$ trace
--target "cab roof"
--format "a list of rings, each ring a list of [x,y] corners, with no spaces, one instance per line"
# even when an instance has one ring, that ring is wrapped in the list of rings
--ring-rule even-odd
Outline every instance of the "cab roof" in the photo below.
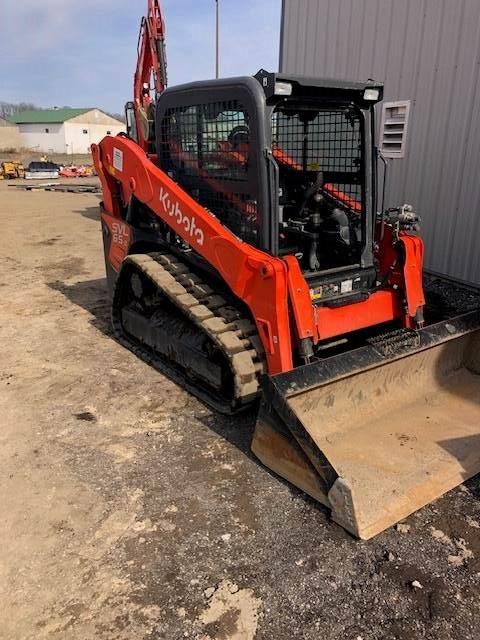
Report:
[[[378,90],[378,99],[367,101],[373,103],[383,100],[383,83],[372,80],[364,82],[331,78],[322,78],[280,73],[272,73],[261,69],[254,77],[259,81],[262,86],[266,96],[267,100],[275,96],[275,86],[278,82],[291,84],[293,88],[292,95],[297,96],[311,95],[314,88],[314,94],[336,94],[338,97],[351,95],[352,99],[363,101],[364,93],[366,89],[374,89]]]

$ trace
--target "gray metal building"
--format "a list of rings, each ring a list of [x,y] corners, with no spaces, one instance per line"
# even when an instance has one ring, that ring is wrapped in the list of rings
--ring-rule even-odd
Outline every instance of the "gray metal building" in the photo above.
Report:
[[[308,75],[364,80],[371,78],[385,82],[385,101],[392,103],[392,111],[383,115],[392,124],[390,134],[382,129],[379,135],[384,149],[393,148],[389,162],[390,175],[387,206],[411,203],[421,216],[427,252],[426,263],[431,269],[480,284],[480,0],[283,0],[280,71]],[[408,121],[403,123],[404,148],[387,141],[401,138],[393,133],[401,129],[390,117],[398,100],[409,106]],[[380,108],[378,121],[382,119]]]

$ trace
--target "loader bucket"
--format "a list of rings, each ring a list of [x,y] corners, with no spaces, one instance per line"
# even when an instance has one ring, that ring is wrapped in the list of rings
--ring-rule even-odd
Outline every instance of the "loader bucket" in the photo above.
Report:
[[[480,471],[480,310],[476,309],[435,323],[419,331],[404,331],[286,373],[265,378],[262,401],[251,449],[265,465],[331,509],[332,518],[358,538],[369,539]]]

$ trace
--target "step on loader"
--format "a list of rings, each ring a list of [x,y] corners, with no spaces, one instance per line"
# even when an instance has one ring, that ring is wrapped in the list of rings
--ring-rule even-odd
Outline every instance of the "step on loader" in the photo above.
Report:
[[[211,80],[167,88],[164,25],[159,1],[149,0],[147,16],[142,20],[133,102],[126,104],[127,134],[105,138],[91,149],[103,191],[102,226],[114,332],[120,342],[218,411],[232,414],[254,407],[258,414],[251,450],[268,467],[331,509],[333,519],[357,537],[368,539],[480,471],[480,290],[424,270],[419,216],[408,204],[386,210],[379,198],[378,151],[375,145],[375,106],[383,99],[381,83],[326,80],[259,71],[255,76]]]

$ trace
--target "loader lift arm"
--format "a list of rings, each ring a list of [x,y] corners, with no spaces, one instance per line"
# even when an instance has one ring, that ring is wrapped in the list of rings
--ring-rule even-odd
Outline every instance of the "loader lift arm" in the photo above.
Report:
[[[150,160],[134,141],[121,136],[116,138],[106,137],[99,145],[92,145],[94,160],[102,184],[104,197],[104,221],[111,224],[122,220],[124,207],[133,196],[146,205],[191,247],[215,267],[236,296],[244,301],[251,310],[267,355],[269,370],[276,373],[293,369],[287,288],[287,267],[283,260],[271,256],[243,242],[219,222],[216,217],[201,206]],[[124,244],[124,252],[116,266],[120,267],[121,260],[128,254],[128,245]],[[304,293],[305,301],[311,307],[308,289]],[[112,243],[113,250],[120,245]],[[121,196],[117,187],[121,184]]]
[[[256,324],[265,351],[270,375],[294,369],[292,340],[310,340],[314,343],[375,324],[390,322],[402,316],[402,293],[394,289],[372,292],[368,298],[352,306],[314,309],[310,295],[296,258],[292,255],[284,259],[272,256],[240,240],[211,213],[198,203],[163,171],[153,163],[135,142],[123,136],[105,138],[99,145],[91,145],[97,171],[102,182],[104,198],[104,222],[111,227],[124,219],[124,212],[133,196],[145,205],[186,243],[215,268],[233,293],[247,305]],[[129,253],[129,241],[123,242],[116,232],[111,234],[115,241],[111,243],[109,261],[118,271],[122,261]],[[409,318],[404,316],[407,327]]]

